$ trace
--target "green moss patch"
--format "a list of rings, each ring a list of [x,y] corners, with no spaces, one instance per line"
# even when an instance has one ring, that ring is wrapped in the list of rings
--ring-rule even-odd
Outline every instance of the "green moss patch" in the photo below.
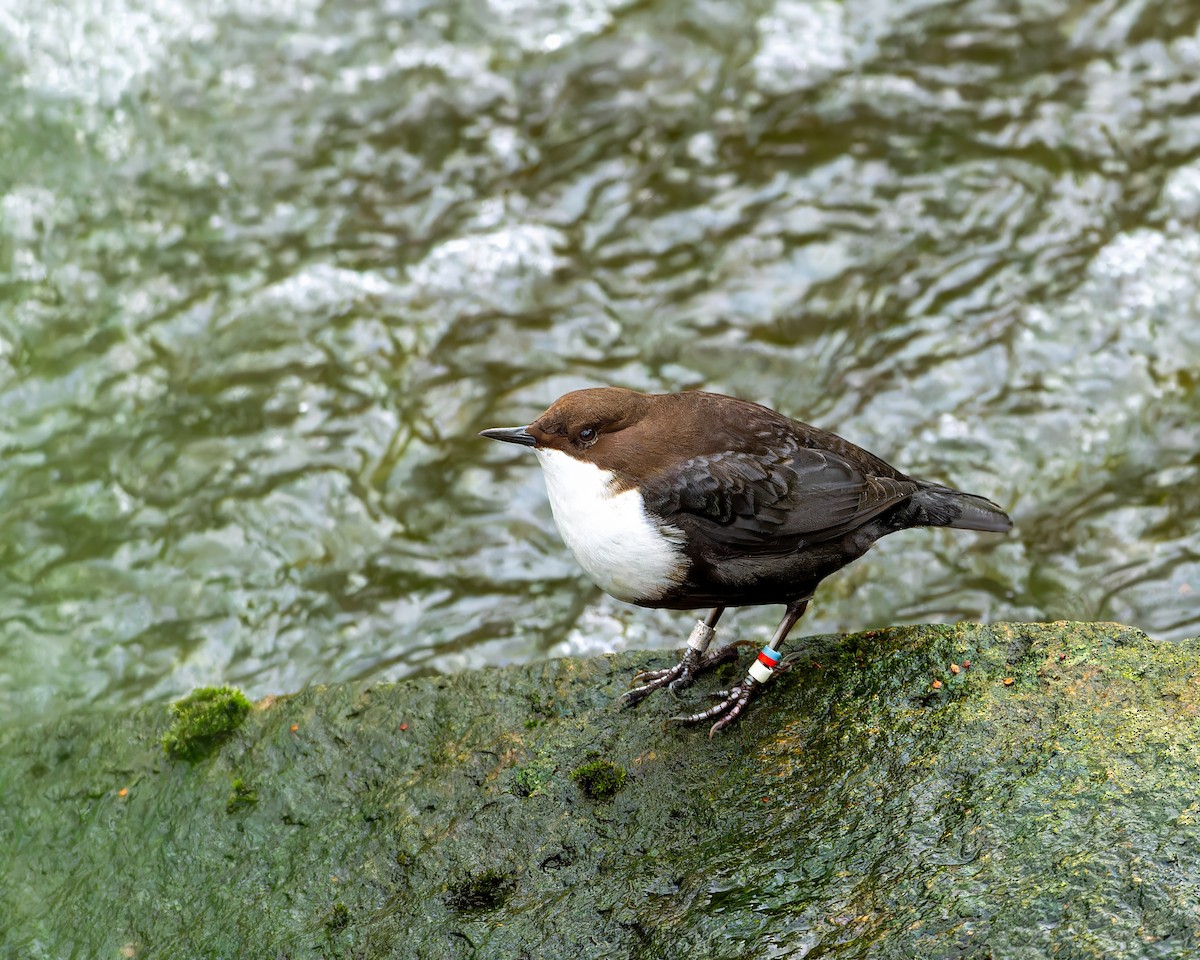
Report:
[[[230,687],[208,687],[199,689],[171,706],[173,722],[162,738],[164,751],[172,758],[195,762],[209,755],[239,727],[249,713],[251,705],[240,691]]]
[[[226,803],[226,812],[232,814],[252,807],[258,803],[258,795],[256,790],[244,782],[241,777],[233,779],[231,791]]]
[[[515,768],[510,775],[510,790],[516,797],[527,798],[540,792],[543,785],[547,783],[553,776],[557,768],[556,764],[547,758],[540,757],[527,764]]]
[[[324,922],[326,929],[329,933],[336,933],[346,928],[349,924],[351,918],[349,908],[341,901],[336,901],[328,912],[325,918]]]
[[[600,802],[610,801],[624,787],[628,774],[624,768],[608,760],[601,758],[592,758],[574,770],[571,774],[572,779],[589,799]]]
[[[513,879],[502,871],[490,869],[469,876],[451,886],[446,895],[447,906],[457,911],[490,910],[500,907],[507,899],[515,883]]]

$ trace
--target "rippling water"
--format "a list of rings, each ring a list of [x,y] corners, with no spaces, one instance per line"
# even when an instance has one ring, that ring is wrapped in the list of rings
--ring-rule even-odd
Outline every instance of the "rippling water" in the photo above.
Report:
[[[1197,633],[1200,584],[1200,7],[1162,3],[828,2],[693,3],[499,0],[462,4],[156,0],[50,4],[17,0],[0,13],[0,692],[4,713],[165,699],[197,683],[229,680],[257,694],[358,677],[383,677],[627,646],[680,646],[690,618],[621,606],[588,585],[556,536],[533,460],[475,437],[479,428],[525,422],[566,389],[603,382],[655,390],[703,387],[745,396],[840,433],[911,471],[985,494],[1012,508],[1018,529],[1006,540],[932,530],[898,534],[822,588],[801,633],[962,618],[1123,619],[1169,639]],[[726,638],[763,634],[777,610],[727,617]]]

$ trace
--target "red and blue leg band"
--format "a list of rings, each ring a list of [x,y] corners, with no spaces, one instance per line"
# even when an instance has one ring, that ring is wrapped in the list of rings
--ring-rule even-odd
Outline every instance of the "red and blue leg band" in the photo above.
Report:
[[[767,645],[759,654],[756,660],[749,669],[749,676],[759,683],[766,683],[773,673],[781,658],[781,654]]]

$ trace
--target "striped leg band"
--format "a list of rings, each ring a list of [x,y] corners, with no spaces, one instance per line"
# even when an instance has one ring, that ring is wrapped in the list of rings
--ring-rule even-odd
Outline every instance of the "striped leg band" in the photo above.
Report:
[[[687,641],[687,647],[702,655],[714,639],[716,630],[698,619]]]
[[[768,645],[760,653],[755,661],[750,667],[748,673],[751,678],[761,684],[765,684],[772,675],[780,660],[780,653],[774,650]]]

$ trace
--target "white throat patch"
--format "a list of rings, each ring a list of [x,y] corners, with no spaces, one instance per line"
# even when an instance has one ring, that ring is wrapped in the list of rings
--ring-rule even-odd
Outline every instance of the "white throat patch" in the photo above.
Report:
[[[614,493],[612,473],[557,450],[535,448],[543,470],[553,515],[561,537],[591,579],[606,592],[619,600],[634,602],[657,599],[685,577],[688,563],[682,549],[683,535],[677,528],[654,521],[646,512],[640,493],[634,489]]]

